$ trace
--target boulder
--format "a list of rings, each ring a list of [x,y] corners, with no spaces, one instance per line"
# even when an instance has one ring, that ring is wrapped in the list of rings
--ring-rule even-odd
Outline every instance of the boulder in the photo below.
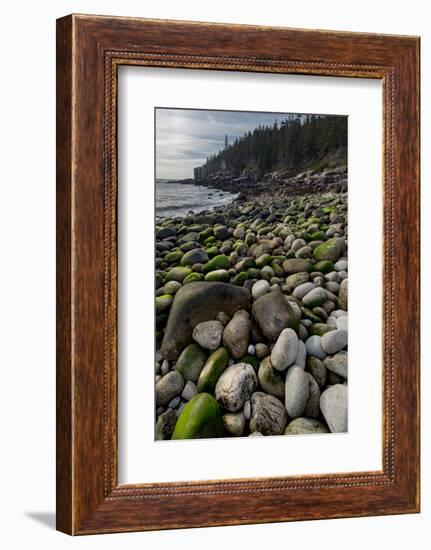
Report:
[[[162,341],[161,352],[162,357],[172,360],[176,360],[181,352],[192,340],[193,329],[201,322],[215,319],[216,316],[221,310],[231,317],[235,311],[246,309],[250,306],[251,294],[247,289],[230,284],[213,282],[194,282],[182,287],[175,295],[170,311],[165,333]]]
[[[285,328],[291,328],[297,331],[298,325],[298,318],[293,307],[285,297],[284,295],[277,291],[272,291],[258,298],[253,304],[252,310],[254,319],[256,320],[264,336],[270,340],[275,341],[278,337],[281,331]],[[175,298],[171,311],[171,313],[175,305]]]

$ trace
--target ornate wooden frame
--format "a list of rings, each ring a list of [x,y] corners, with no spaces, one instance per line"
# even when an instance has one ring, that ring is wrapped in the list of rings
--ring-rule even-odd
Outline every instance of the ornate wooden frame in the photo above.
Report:
[[[412,37],[171,21],[72,15],[57,20],[57,529],[70,534],[78,534],[267,522],[419,512],[419,38]],[[383,470],[360,473],[135,485],[119,485],[117,480],[116,241],[116,113],[117,67],[125,64],[132,65],[272,73],[308,74],[382,79],[384,123],[384,199],[383,416]]]

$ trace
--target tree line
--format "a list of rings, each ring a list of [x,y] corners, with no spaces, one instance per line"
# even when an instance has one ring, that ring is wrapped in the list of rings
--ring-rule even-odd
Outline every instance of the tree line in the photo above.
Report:
[[[258,169],[264,172],[279,170],[285,170],[295,172],[312,167],[333,153],[337,153],[342,158],[346,158],[347,152],[347,117],[343,116],[319,115],[291,115],[279,124],[276,120],[272,126],[260,126],[238,138],[231,144],[225,145],[225,149],[207,158],[203,168],[205,174],[213,174],[222,170],[227,170],[239,175],[244,169]]]

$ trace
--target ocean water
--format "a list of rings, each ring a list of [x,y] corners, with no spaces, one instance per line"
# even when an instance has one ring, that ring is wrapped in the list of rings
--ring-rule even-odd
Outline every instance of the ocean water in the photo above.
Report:
[[[156,217],[162,218],[167,217],[184,216],[191,210],[197,213],[203,210],[207,210],[230,203],[238,195],[227,192],[202,186],[196,186],[192,184],[183,184],[176,182],[161,180],[156,180]]]

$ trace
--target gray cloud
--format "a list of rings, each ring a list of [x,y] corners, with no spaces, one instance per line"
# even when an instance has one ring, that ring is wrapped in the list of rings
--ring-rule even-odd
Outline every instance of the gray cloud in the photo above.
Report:
[[[233,142],[236,137],[242,137],[246,132],[251,131],[260,125],[273,125],[275,120],[281,121],[286,118],[287,113],[271,113],[228,111],[218,111],[156,108],[156,177],[177,179],[193,177],[193,168],[203,164],[208,156],[216,153],[224,147],[225,134],[228,135],[229,143]]]

